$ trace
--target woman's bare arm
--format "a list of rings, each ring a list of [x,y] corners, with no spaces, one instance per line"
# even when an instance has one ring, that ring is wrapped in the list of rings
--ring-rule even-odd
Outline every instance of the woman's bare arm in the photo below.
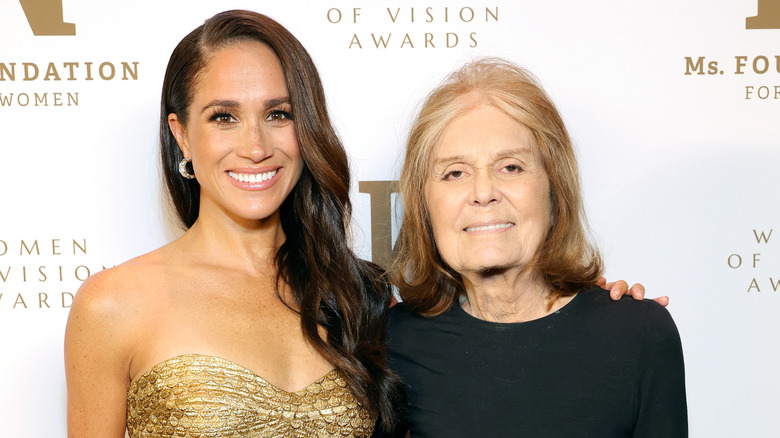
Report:
[[[94,276],[85,282],[76,295],[70,311],[65,336],[65,364],[68,400],[67,404],[68,434],[70,438],[114,437],[123,438],[125,434],[126,395],[129,384],[129,367],[132,326],[127,323],[132,312],[122,298],[122,289],[129,287],[115,272],[105,271]]]

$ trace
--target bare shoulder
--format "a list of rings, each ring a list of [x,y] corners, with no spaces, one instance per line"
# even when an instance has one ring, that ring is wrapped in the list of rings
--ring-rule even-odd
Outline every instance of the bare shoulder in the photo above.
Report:
[[[65,335],[65,365],[68,394],[68,426],[69,436],[77,437],[106,436],[124,436],[126,411],[125,402],[130,380],[130,367],[139,346],[138,334],[147,323],[144,311],[154,306],[154,298],[157,291],[150,289],[155,277],[159,278],[164,269],[160,262],[161,258],[157,250],[110,269],[96,273],[84,282],[77,292],[70,310]]]
[[[144,321],[138,316],[144,315],[144,310],[154,306],[155,292],[152,287],[155,278],[159,278],[165,270],[160,261],[161,257],[157,250],[136,258],[117,266],[94,274],[84,282],[75,295],[71,308],[66,329],[66,349],[78,349],[87,344],[100,343],[104,349],[112,349],[115,357],[123,357],[129,361],[136,342],[133,335]]]
[[[77,292],[70,312],[80,313],[85,312],[115,317],[122,316],[122,312],[131,312],[138,310],[136,306],[143,306],[143,300],[148,294],[150,284],[154,284],[154,279],[161,276],[164,269],[158,250],[135,258],[115,267],[94,274],[85,281]]]

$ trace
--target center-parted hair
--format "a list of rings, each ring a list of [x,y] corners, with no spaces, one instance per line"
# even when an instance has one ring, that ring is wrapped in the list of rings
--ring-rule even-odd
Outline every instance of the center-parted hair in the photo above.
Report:
[[[569,135],[555,106],[534,77],[527,71],[507,61],[496,58],[485,58],[467,64],[452,74],[428,95],[410,131],[399,185],[404,207],[404,215],[398,239],[398,255],[392,269],[392,278],[406,304],[419,313],[437,316],[456,304],[464,288],[461,276],[446,264],[437,250],[425,197],[425,186],[432,176],[432,152],[450,123],[477,106],[487,104],[496,107],[530,130],[549,181],[552,225],[541,247],[534,267],[555,295],[569,295],[594,284],[600,275],[602,262],[599,253],[586,236],[577,161]]]
[[[261,42],[273,50],[281,64],[291,104],[295,130],[304,165],[300,179],[280,209],[281,224],[286,237],[276,256],[277,282],[283,282],[290,288],[300,315],[304,335],[342,374],[360,403],[377,412],[386,428],[393,428],[399,423],[405,401],[400,379],[389,370],[384,345],[386,314],[392,295],[386,278],[377,266],[358,259],[349,247],[347,231],[351,213],[349,167],[346,152],[330,121],[319,75],[307,51],[287,29],[268,17],[251,11],[232,10],[215,15],[184,38],[174,50],[169,62],[163,85],[160,120],[161,153],[164,175],[172,202],[183,225],[189,229],[198,218],[200,189],[196,179],[183,179],[177,170],[183,156],[167,123],[168,114],[175,113],[186,126],[189,108],[202,71],[213,53],[221,48],[246,41]],[[320,326],[327,330],[327,341],[323,341],[317,331]]]

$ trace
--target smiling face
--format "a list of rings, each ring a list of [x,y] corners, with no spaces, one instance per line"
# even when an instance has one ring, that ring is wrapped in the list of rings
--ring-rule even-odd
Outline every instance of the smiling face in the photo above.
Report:
[[[249,41],[236,43],[213,52],[197,80],[185,127],[176,114],[169,114],[168,123],[185,157],[191,158],[195,176],[200,186],[200,214],[219,210],[237,219],[260,220],[278,216],[278,209],[297,183],[304,165],[297,142],[289,97],[282,69],[278,59],[272,50],[262,43]]]
[[[443,260],[452,268],[463,276],[495,269],[522,272],[531,264],[545,239],[550,223],[550,202],[548,177],[541,162],[531,131],[494,106],[484,103],[475,107],[453,121],[444,131],[431,154],[432,172],[426,184],[425,197],[436,245]]]

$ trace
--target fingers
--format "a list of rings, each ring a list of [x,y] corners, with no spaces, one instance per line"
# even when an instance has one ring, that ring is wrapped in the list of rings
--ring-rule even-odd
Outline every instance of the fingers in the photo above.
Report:
[[[609,291],[611,299],[618,300],[623,296],[629,293],[634,300],[643,300],[645,296],[645,288],[641,283],[634,284],[629,290],[627,282],[621,280],[610,283],[606,283],[606,279],[602,277],[598,280],[597,285]],[[662,306],[667,307],[669,303],[669,299],[668,296],[663,296],[652,299]]]
[[[639,300],[640,300],[644,299],[645,293],[645,289],[643,285],[638,283],[632,286],[630,290],[631,295],[634,299]]]
[[[619,280],[619,281],[606,285],[609,286],[610,296],[613,300],[617,300],[628,292],[628,285],[624,280]]]
[[[663,306],[663,307],[667,307],[669,303],[669,299],[668,296],[662,296],[654,299],[654,301]]]

